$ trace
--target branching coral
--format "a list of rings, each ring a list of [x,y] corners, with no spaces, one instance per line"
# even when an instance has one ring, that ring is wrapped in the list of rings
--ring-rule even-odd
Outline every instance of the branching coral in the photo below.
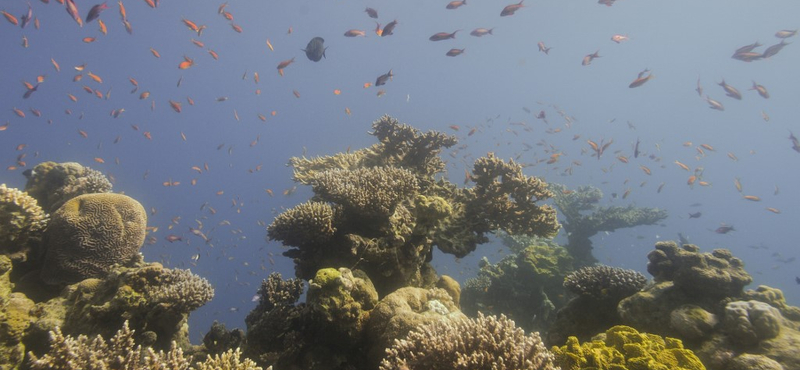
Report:
[[[444,169],[444,162],[438,156],[441,150],[456,144],[455,138],[435,131],[424,133],[385,115],[373,124],[373,134],[380,142],[369,148],[315,159],[295,158],[291,159],[295,181],[311,185],[315,194],[311,202],[293,208],[276,218],[268,230],[269,239],[281,241],[292,249],[283,254],[294,259],[296,276],[310,280],[318,270],[327,267],[357,267],[367,273],[381,295],[403,286],[432,286],[436,279],[429,264],[434,246],[461,258],[489,239],[486,235],[497,230],[541,236],[553,236],[559,229],[554,208],[536,203],[552,195],[541,180],[523,175],[521,167],[512,161],[507,163],[490,154],[476,162],[474,172],[477,186],[470,189],[460,189],[443,179],[435,177]]]
[[[52,284],[73,283],[89,277],[97,277],[109,271],[112,265],[125,262],[137,253],[144,240],[147,216],[143,206],[134,199],[124,195],[111,193],[84,194],[69,200],[53,214],[45,234],[45,241],[47,248],[42,276],[45,281]]]
[[[380,370],[428,370],[475,369],[516,370],[520,369],[537,370],[554,370],[559,368],[553,362],[553,356],[545,347],[537,333],[526,335],[522,329],[516,328],[514,322],[504,317],[485,316],[481,315],[475,319],[440,320],[420,327],[409,333],[405,339],[396,340],[394,345],[387,350],[387,356],[380,365]]]
[[[579,266],[591,265],[597,261],[591,254],[592,246],[591,237],[600,232],[605,231],[610,232],[620,228],[628,228],[643,225],[652,225],[668,217],[667,211],[654,208],[638,208],[631,205],[626,207],[613,206],[603,207],[597,205],[604,195],[600,190],[591,186],[582,186],[573,191],[560,184],[550,184],[550,188],[554,194],[554,202],[560,213],[564,216],[563,225],[568,237],[567,247]]]
[[[38,200],[43,209],[52,213],[68,200],[79,195],[94,193],[105,193],[111,191],[112,185],[106,177],[100,172],[73,162],[60,163],[48,162],[43,162],[32,169],[28,176],[28,180],[25,189],[30,195]]]
[[[75,338],[63,335],[60,328],[56,327],[50,334],[51,338],[51,350],[40,358],[31,353],[30,369],[35,370],[100,370],[115,369],[138,370],[187,370],[191,369],[202,370],[261,370],[254,362],[246,358],[242,360],[240,349],[230,350],[221,355],[207,356],[206,360],[191,366],[188,358],[184,357],[182,350],[173,343],[171,349],[167,352],[160,351],[156,352],[152,348],[134,344],[134,331],[129,329],[127,320],[118,332],[106,342],[99,334],[94,340],[82,334]]]
[[[75,338],[63,335],[57,326],[51,333],[51,350],[40,358],[31,353],[31,361],[30,365],[32,370],[95,370],[118,369],[141,370],[184,370],[189,369],[190,362],[184,357],[181,349],[173,345],[170,351],[166,353],[162,351],[157,352],[148,347],[136,346],[134,340],[134,331],[130,330],[126,321],[116,335],[106,341],[99,335],[93,340],[83,334]]]
[[[190,312],[200,307],[211,300],[214,295],[214,289],[206,279],[194,274],[190,270],[176,269],[165,269],[163,273],[158,277],[158,283],[146,292],[146,299],[151,303],[173,307],[177,310],[183,312]]]
[[[48,221],[48,217],[34,198],[30,197],[26,193],[13,188],[7,188],[5,184],[0,184],[0,254],[7,255],[14,261],[24,261],[28,259],[28,254],[41,240],[46,225]]]

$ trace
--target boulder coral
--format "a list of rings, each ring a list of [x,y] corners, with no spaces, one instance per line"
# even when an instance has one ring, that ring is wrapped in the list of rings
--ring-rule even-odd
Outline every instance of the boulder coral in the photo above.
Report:
[[[4,184],[0,184],[0,255],[6,255],[14,261],[21,262],[28,260],[29,254],[40,244],[49,216],[44,212],[35,199],[26,193],[14,188],[9,188]]]
[[[144,207],[134,199],[124,195],[111,193],[83,194],[71,199],[54,212],[45,234],[46,255],[41,275],[44,281],[50,284],[74,283],[87,278],[98,277],[108,272],[113,265],[126,262],[136,255],[144,241],[147,217]]]
[[[23,363],[26,347],[23,341],[25,334],[33,320],[31,313],[34,309],[34,303],[23,294],[18,292],[12,292],[13,287],[10,277],[12,269],[12,261],[6,256],[0,254],[0,369],[14,369]]]

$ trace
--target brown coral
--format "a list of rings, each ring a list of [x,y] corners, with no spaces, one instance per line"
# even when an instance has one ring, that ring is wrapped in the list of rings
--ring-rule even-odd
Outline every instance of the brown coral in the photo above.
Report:
[[[46,282],[53,284],[76,282],[89,277],[97,277],[108,271],[112,265],[125,262],[137,253],[144,240],[146,224],[146,213],[142,205],[134,199],[124,195],[109,193],[81,195],[68,201],[54,213],[45,234],[46,254],[42,277]]]
[[[34,245],[39,243],[48,220],[47,216],[35,199],[24,192],[14,188],[7,188],[5,184],[0,184],[0,254],[7,255],[14,261],[26,261],[28,253]]]
[[[449,321],[438,321],[418,328],[410,333],[406,339],[396,340],[394,345],[387,350],[387,356],[380,365],[381,370],[442,370],[461,369],[530,370],[559,369],[553,362],[553,356],[545,347],[537,332],[527,336],[522,329],[516,328],[514,322],[505,317],[483,316],[481,313],[477,319],[465,319]]]
[[[585,267],[572,273],[565,278],[564,287],[578,295],[589,296],[596,300],[613,300],[618,301],[639,291],[646,284],[647,278],[637,271],[608,266],[601,265],[599,266]]]
[[[164,269],[162,274],[160,274],[157,285],[147,291],[147,300],[152,303],[166,305],[182,312],[190,312],[200,307],[211,300],[214,296],[214,289],[206,279],[194,274],[190,270],[178,269]]]
[[[86,167],[74,162],[59,163],[45,162],[34,167],[30,173],[25,189],[31,196],[37,199],[42,208],[49,212],[53,212],[70,199],[78,195],[96,193],[105,193],[111,191],[112,185],[106,177],[99,171]]]
[[[393,214],[397,205],[420,190],[416,177],[410,170],[394,167],[373,167],[371,168],[360,168],[353,170],[342,170],[336,169],[319,172],[311,180],[313,190],[317,198],[323,200],[342,205],[348,212],[366,217],[379,217],[384,218]]]

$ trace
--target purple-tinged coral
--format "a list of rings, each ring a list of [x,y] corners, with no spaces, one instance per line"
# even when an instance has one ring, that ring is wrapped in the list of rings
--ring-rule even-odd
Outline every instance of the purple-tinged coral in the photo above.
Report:
[[[475,319],[440,320],[420,327],[409,333],[405,339],[398,339],[391,348],[387,349],[386,358],[381,362],[380,370],[450,370],[457,369],[532,370],[554,370],[559,368],[553,363],[554,356],[545,348],[537,332],[527,336],[522,329],[516,328],[514,322],[504,317],[485,316],[481,314]]]

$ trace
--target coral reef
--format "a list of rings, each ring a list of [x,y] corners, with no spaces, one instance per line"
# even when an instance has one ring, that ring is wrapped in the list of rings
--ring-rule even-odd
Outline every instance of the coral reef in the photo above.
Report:
[[[225,325],[215,320],[203,339],[203,347],[209,355],[217,355],[229,350],[240,348],[246,343],[246,333],[241,329],[227,330]]]
[[[14,262],[24,262],[28,260],[28,254],[39,245],[48,221],[48,217],[34,198],[23,192],[13,188],[7,188],[5,184],[0,184],[0,255],[7,255]]]
[[[800,344],[800,309],[787,305],[780,290],[763,286],[755,290],[744,292],[743,287],[751,282],[751,277],[744,269],[744,264],[726,249],[717,249],[709,253],[702,253],[697,246],[687,244],[680,247],[672,242],[658,242],[655,250],[648,254],[648,270],[654,277],[655,283],[624,299],[618,304],[617,310],[624,323],[645,331],[661,335],[678,336],[701,358],[708,369],[715,370],[731,369],[753,364],[769,369],[774,368],[776,363],[786,369],[800,368],[800,355],[796,350]]]
[[[374,308],[378,301],[378,295],[369,279],[358,271],[354,272],[346,268],[327,268],[318,271],[315,277],[309,283],[309,289],[307,293],[307,304],[313,308],[328,324],[341,330],[340,337],[345,338],[359,338],[367,317],[366,312]]]
[[[79,195],[86,194],[111,192],[112,185],[102,173],[74,162],[58,163],[44,161],[25,174],[28,180],[25,187],[25,191],[39,202],[40,206],[47,212],[53,212],[67,201]]]
[[[592,186],[582,186],[573,191],[560,184],[550,184],[555,205],[563,217],[563,225],[568,237],[568,243],[566,247],[574,258],[577,266],[589,266],[597,262],[592,255],[592,242],[590,238],[596,234],[605,231],[610,232],[622,228],[630,228],[642,225],[652,225],[668,217],[667,211],[654,208],[638,208],[631,205],[626,207],[613,206],[605,207],[597,205],[603,196],[602,191]]]
[[[38,317],[27,334],[31,340],[42,339],[58,325],[66,333],[111,336],[114,329],[121,326],[123,321],[129,321],[129,325],[137,331],[140,340],[159,349],[167,349],[173,341],[183,348],[189,348],[187,319],[190,312],[213,298],[213,290],[206,280],[185,270],[168,269],[157,263],[145,263],[140,260],[132,263],[130,267],[116,266],[102,279],[88,279],[65,287],[60,296],[37,304]]]
[[[51,284],[74,283],[84,279],[104,275],[115,264],[126,262],[137,253],[144,241],[147,217],[144,207],[134,199],[124,195],[111,193],[97,193],[80,195],[69,200],[53,213],[45,234],[46,253],[42,275],[44,281]]]
[[[539,331],[547,329],[552,323],[555,317],[554,313],[566,303],[565,293],[562,285],[566,275],[572,271],[572,258],[564,248],[545,244],[533,244],[521,250],[518,254],[506,256],[496,264],[490,264],[486,259],[482,262],[476,278],[467,280],[462,299],[462,308],[467,315],[474,316],[480,311],[489,314],[503,314],[514,320],[519,327],[529,331]]]
[[[516,370],[520,369],[533,370],[554,370],[559,368],[553,364],[553,356],[545,347],[537,332],[527,336],[522,329],[516,328],[513,321],[503,316],[498,317],[480,315],[475,319],[440,320],[420,327],[410,332],[406,338],[396,340],[393,346],[387,350],[386,357],[381,363],[380,370],[428,370],[477,369]]]
[[[555,356],[555,361],[562,369],[577,370],[582,369],[649,370],[706,370],[698,357],[690,350],[684,348],[680,340],[672,338],[663,338],[655,334],[640,333],[631,327],[623,326],[614,326],[590,342],[580,343],[576,337],[570,337],[564,346],[551,348]]]
[[[295,181],[312,186],[315,195],[310,202],[294,207],[276,218],[268,229],[268,237],[290,247],[283,255],[294,259],[296,277],[311,280],[318,270],[329,267],[357,267],[368,275],[380,295],[385,295],[398,288],[406,286],[431,287],[438,279],[429,264],[434,245],[446,253],[463,257],[488,240],[486,234],[499,230],[523,234],[554,236],[559,229],[554,208],[536,203],[551,196],[546,184],[539,179],[522,175],[522,167],[512,161],[504,162],[490,153],[476,161],[473,170],[476,187],[463,189],[435,176],[444,170],[444,163],[438,156],[441,150],[456,144],[455,138],[435,131],[424,133],[385,115],[373,123],[373,133],[380,142],[368,148],[327,157],[291,159]]]

